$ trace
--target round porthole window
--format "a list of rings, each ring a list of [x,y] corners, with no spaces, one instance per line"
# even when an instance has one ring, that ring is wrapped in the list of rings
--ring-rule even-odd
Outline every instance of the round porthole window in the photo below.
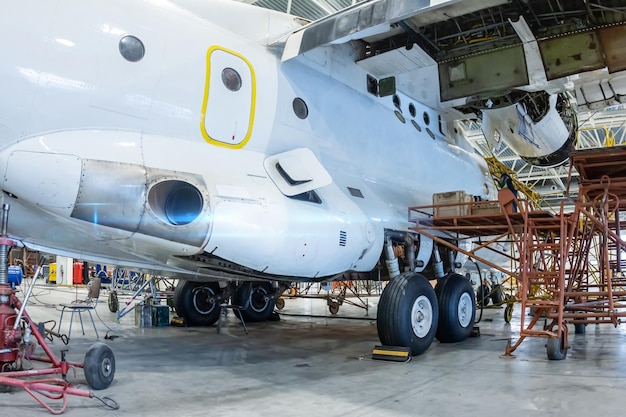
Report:
[[[293,106],[293,110],[296,116],[301,119],[306,119],[308,116],[308,108],[306,104],[303,99],[299,98],[295,98],[293,101],[292,106]]]
[[[430,118],[428,113],[426,112],[423,113],[423,118],[425,125],[427,125],[428,126],[430,122]]]
[[[237,91],[241,88],[242,84],[241,77],[237,71],[232,68],[228,67],[223,69],[222,74],[222,79],[223,83],[226,87],[228,89],[232,91]]]
[[[393,103],[396,108],[400,109],[401,104],[400,99],[398,95],[393,95],[392,99]]]
[[[414,104],[412,103],[410,103],[409,106],[409,114],[413,117],[417,116],[416,115],[416,109]]]
[[[131,62],[137,62],[141,60],[144,56],[145,52],[145,48],[142,42],[136,37],[131,35],[127,35],[122,38],[119,43],[119,50],[122,56],[127,60]]]

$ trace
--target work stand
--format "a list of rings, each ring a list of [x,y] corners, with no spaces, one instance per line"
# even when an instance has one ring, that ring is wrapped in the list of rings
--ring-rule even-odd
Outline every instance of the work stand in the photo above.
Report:
[[[521,302],[520,337],[506,346],[504,357],[510,357],[526,337],[547,337],[547,354],[549,359],[557,360],[565,358],[568,347],[568,324],[573,324],[577,333],[583,332],[586,324],[610,324],[617,326],[626,315],[626,284],[624,251],[626,243],[620,236],[620,214],[626,206],[626,147],[574,151],[571,156],[572,167],[580,174],[578,192],[573,212],[565,212],[565,201],[557,213],[534,209],[529,202],[501,193],[498,201],[468,202],[462,216],[433,217],[437,206],[409,207],[409,220],[415,224],[415,231],[506,274],[517,286],[517,300]],[[486,251],[493,251],[510,260],[508,266],[493,263],[481,256]],[[485,214],[481,207],[498,202],[500,210]],[[517,204],[517,211],[510,209],[511,198]],[[567,185],[572,183],[572,170]],[[499,248],[511,248],[507,252]]]

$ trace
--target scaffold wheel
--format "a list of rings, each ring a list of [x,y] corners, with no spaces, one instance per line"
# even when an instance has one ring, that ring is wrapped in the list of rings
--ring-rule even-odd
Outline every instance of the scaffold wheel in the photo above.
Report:
[[[118,311],[119,307],[119,302],[117,292],[114,291],[110,291],[108,297],[108,305],[110,312],[114,313]]]
[[[339,310],[339,303],[335,301],[331,301],[328,305],[330,313],[333,315],[337,314]]]
[[[548,359],[553,360],[562,360],[566,358],[567,354],[567,350],[566,331],[562,330],[561,337],[549,338],[546,345],[547,349],[547,353]]]
[[[508,305],[505,307],[504,314],[504,319],[507,324],[508,324],[511,322],[513,314],[513,305]]]

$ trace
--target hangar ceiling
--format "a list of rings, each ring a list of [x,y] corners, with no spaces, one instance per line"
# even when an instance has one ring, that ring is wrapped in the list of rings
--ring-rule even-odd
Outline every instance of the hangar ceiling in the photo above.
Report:
[[[510,168],[516,172],[519,180],[535,189],[544,199],[541,206],[558,210],[561,201],[565,195],[570,168],[568,164],[552,168],[544,168],[530,165],[517,156],[513,151],[503,144],[500,149],[490,150],[482,131],[478,120],[467,120],[459,123],[463,135],[468,138],[478,152],[484,156],[494,156]],[[578,112],[578,129],[577,149],[593,148],[614,145],[626,145],[626,105],[622,104],[599,110]],[[310,20],[315,20],[365,0],[237,0],[266,8],[292,14]],[[576,181],[577,173],[573,172],[572,176]],[[571,189],[576,190],[577,186],[574,182]],[[577,103],[573,97],[572,102]]]
[[[311,21],[319,19],[327,15],[365,0],[240,0],[240,1],[258,6],[291,14]]]

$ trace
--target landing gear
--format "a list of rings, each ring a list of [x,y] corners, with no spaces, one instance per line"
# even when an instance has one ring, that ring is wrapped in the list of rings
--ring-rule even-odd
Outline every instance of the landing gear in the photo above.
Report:
[[[251,281],[241,284],[237,289],[233,297],[233,304],[243,307],[240,310],[244,320],[248,322],[258,322],[268,320],[272,314],[276,303],[274,294],[275,292],[270,283],[264,282]]]
[[[209,326],[213,324],[219,319],[221,299],[220,295],[222,291],[217,282],[210,282],[206,283],[202,282],[186,281],[180,280],[177,285],[174,294],[174,304],[177,315],[186,319],[188,324],[192,325]]]
[[[483,306],[483,307],[488,305],[490,301],[489,292],[490,294],[490,289],[488,285],[482,284],[478,287],[476,294],[477,303],[479,306]]]
[[[492,288],[491,293],[491,299],[494,305],[497,306],[502,304],[504,300],[503,290],[501,285],[497,284]]]
[[[386,287],[380,298],[377,315],[378,336],[384,345],[409,347],[413,356],[419,355],[427,350],[434,340],[438,322],[439,312],[437,298],[434,290],[427,279],[423,275],[412,272],[406,272],[392,279]]]
[[[452,273],[440,279],[435,288],[439,306],[439,322],[437,328],[436,337],[440,342],[449,343],[454,343],[463,341],[471,335],[474,324],[476,306],[474,296],[473,287],[468,279],[458,274]]]

